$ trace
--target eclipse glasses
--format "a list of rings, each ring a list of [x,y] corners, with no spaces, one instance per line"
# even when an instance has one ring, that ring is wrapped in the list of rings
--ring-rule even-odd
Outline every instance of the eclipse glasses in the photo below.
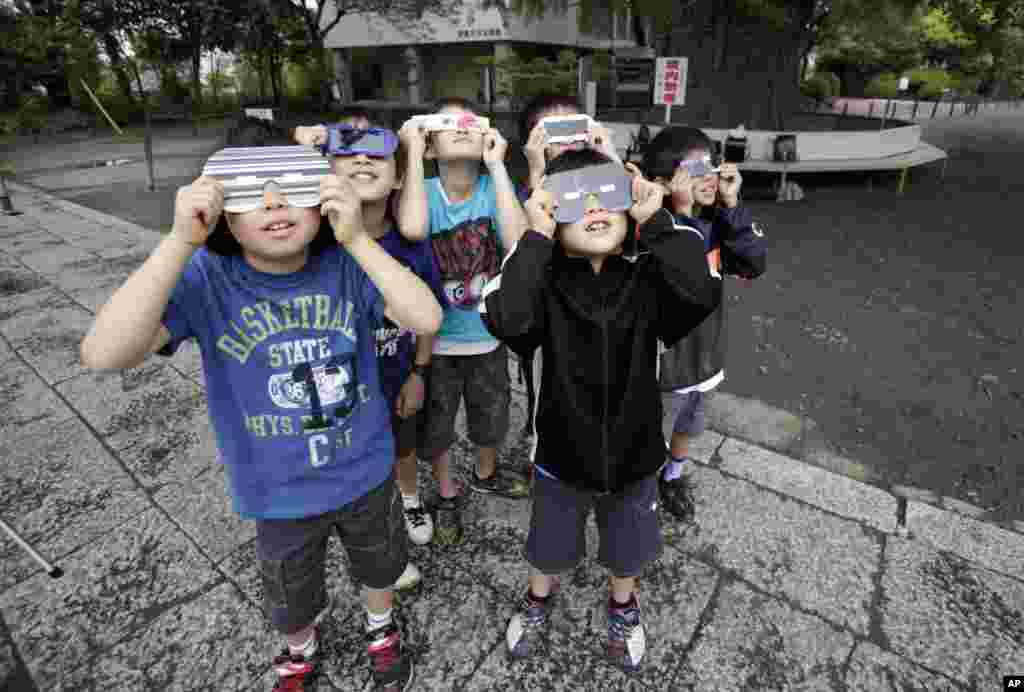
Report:
[[[544,187],[552,193],[556,200],[555,220],[560,223],[573,223],[583,218],[588,210],[598,208],[613,212],[626,211],[633,205],[632,188],[632,178],[620,164],[608,163],[550,175],[545,178]]]

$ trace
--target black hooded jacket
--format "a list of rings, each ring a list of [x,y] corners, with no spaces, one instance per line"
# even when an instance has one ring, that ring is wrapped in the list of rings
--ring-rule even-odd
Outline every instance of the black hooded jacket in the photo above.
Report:
[[[600,492],[614,492],[657,471],[664,461],[665,451],[661,427],[661,401],[656,376],[658,341],[673,345],[711,314],[721,301],[721,280],[711,277],[705,257],[703,237],[694,230],[675,230],[671,213],[660,209],[640,230],[639,254],[633,261],[616,254],[607,258],[598,274],[587,259],[567,257],[558,244],[533,230],[526,233],[503,263],[502,273],[485,288],[480,310],[489,331],[520,355],[541,348],[543,367],[536,420],[537,448],[535,463],[567,484]]]

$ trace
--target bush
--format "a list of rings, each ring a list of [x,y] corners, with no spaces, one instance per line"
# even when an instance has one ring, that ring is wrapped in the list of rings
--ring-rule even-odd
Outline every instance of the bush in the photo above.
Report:
[[[804,95],[817,101],[822,101],[837,96],[839,92],[839,80],[837,76],[830,72],[821,71],[823,72],[817,72],[803,82],[801,86],[801,90]]]
[[[953,78],[947,71],[939,69],[917,69],[906,73],[910,80],[910,89],[918,98],[931,100],[940,98],[946,88],[954,88]]]
[[[892,73],[884,73],[871,80],[865,89],[865,95],[872,98],[895,98],[900,95],[898,87],[900,77]]]

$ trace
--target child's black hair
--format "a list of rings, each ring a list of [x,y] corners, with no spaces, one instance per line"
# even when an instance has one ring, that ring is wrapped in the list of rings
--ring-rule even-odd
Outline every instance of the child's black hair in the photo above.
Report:
[[[456,107],[473,113],[479,115],[481,112],[479,105],[467,98],[456,96],[446,96],[436,100],[432,107],[431,112],[436,113],[444,108],[451,107]]]
[[[230,147],[240,147],[282,145],[294,145],[289,130],[270,121],[252,118],[245,118],[228,132],[226,145]],[[215,227],[206,239],[206,246],[210,251],[223,255],[239,254],[242,248],[228,227],[226,216],[228,212],[223,212]],[[310,245],[310,254],[316,254],[335,243],[334,231],[325,215],[321,220],[319,231]]]
[[[607,155],[594,149],[587,148],[578,150],[568,150],[553,160],[549,161],[545,169],[545,175],[551,175],[614,162]],[[623,254],[628,257],[635,256],[637,251],[635,229],[635,223],[631,215],[627,214],[627,232],[623,242]]]
[[[338,113],[336,118],[339,122],[343,120],[360,118],[368,121],[372,124],[379,127],[386,127],[388,126],[379,124],[382,120],[365,107],[354,105],[350,105],[342,108]]]
[[[646,147],[641,167],[646,177],[651,180],[658,177],[671,179],[674,173],[676,162],[694,150],[704,150],[713,155],[716,150],[714,143],[708,135],[698,128],[679,126],[670,126],[661,130]]]
[[[579,104],[576,98],[563,94],[546,93],[536,96],[527,103],[522,112],[518,121],[520,139],[525,146],[531,132],[541,119],[541,115],[548,111],[558,109],[570,109],[579,112]]]

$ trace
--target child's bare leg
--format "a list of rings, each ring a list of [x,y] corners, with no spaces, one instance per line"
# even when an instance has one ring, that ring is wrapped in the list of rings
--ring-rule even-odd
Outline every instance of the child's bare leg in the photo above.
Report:
[[[417,474],[416,453],[413,451],[403,457],[400,457],[396,463],[396,474],[399,487],[403,496],[415,496],[418,491]]]
[[[390,618],[390,614],[393,606],[394,598],[394,593],[392,589],[383,590],[371,589],[366,589],[366,597],[368,616],[372,621],[373,616]]]
[[[488,478],[494,475],[496,468],[498,452],[497,447],[478,447],[477,477],[482,478]]]
[[[546,575],[536,570],[531,568],[529,579],[529,588],[531,595],[539,599],[547,598],[550,595],[554,581],[554,577],[550,575]]]
[[[673,458],[678,459],[682,459],[689,455],[690,435],[684,432],[673,432],[670,442],[670,453]]]
[[[433,460],[432,464],[435,481],[437,482],[441,498],[452,498],[458,496],[458,489],[452,477],[451,470],[450,451],[445,451]]]
[[[611,579],[611,595],[614,602],[620,605],[624,605],[630,602],[635,591],[636,581],[636,577],[617,577],[613,576]]]

